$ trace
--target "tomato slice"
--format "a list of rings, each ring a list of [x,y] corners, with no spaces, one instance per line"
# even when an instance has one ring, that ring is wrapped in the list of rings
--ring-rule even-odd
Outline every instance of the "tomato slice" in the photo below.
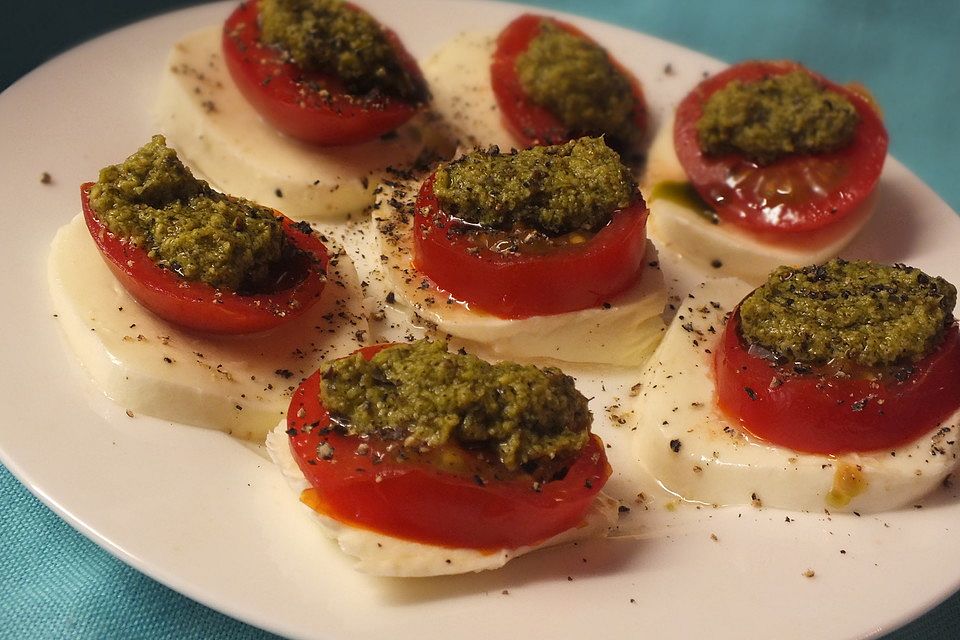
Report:
[[[298,387],[291,401],[287,421],[292,453],[311,486],[300,499],[316,510],[345,524],[408,540],[448,547],[484,550],[511,549],[536,544],[579,524],[611,472],[601,440],[593,435],[560,479],[551,480],[535,490],[532,480],[524,474],[498,479],[485,472],[463,474],[442,470],[414,456],[399,462],[387,447],[396,443],[344,434],[334,428],[320,397],[321,372],[316,372]],[[459,449],[453,454],[469,460],[468,468],[489,469],[489,465],[474,453]],[[360,350],[367,359],[388,345],[377,345]]]
[[[862,94],[835,84],[794,62],[786,61],[750,61],[735,65],[699,84],[678,106],[675,119],[674,140],[677,155],[695,189],[723,220],[757,232],[801,232],[822,228],[840,220],[852,213],[874,189],[879,179],[887,152],[888,136],[878,112]],[[855,106],[860,118],[853,140],[843,149],[823,154],[794,154],[762,167],[738,154],[708,156],[701,150],[696,127],[708,98],[731,81],[749,82],[802,70],[831,90],[844,95]]]
[[[408,102],[391,96],[357,97],[346,93],[341,82],[333,75],[305,71],[285,60],[278,49],[261,43],[258,2],[252,0],[242,3],[227,19],[223,29],[222,48],[228,69],[238,89],[265,120],[278,130],[294,138],[325,146],[356,144],[374,139],[396,128],[407,121],[421,109],[423,103]],[[417,64],[392,30],[384,30],[402,65],[423,87],[426,96],[425,82]],[[348,7],[357,11],[364,11],[348,2]]]
[[[318,300],[324,288],[328,253],[317,234],[304,231],[293,221],[278,213],[289,240],[305,254],[280,275],[276,290],[267,294],[242,295],[232,291],[218,289],[204,283],[187,281],[172,271],[158,266],[143,249],[132,245],[109,231],[90,206],[89,195],[93,182],[81,185],[81,198],[86,224],[106,264],[129,293],[146,308],[163,319],[188,329],[217,334],[238,334],[258,332],[273,328],[302,314]]]
[[[718,402],[722,411],[747,431],[760,438],[798,451],[825,454],[887,450],[906,444],[932,430],[960,407],[960,341],[956,324],[949,329],[941,345],[931,354],[899,375],[887,370],[879,381],[865,375],[839,377],[819,368],[798,374],[793,365],[774,365],[771,361],[750,352],[740,334],[739,312],[735,311],[728,322],[715,357],[715,368]]]
[[[549,22],[559,28],[588,42],[595,43],[593,39],[571,24],[553,18],[531,14],[524,14],[511,22],[499,35],[491,66],[491,80],[492,88],[502,115],[504,125],[522,147],[559,144],[588,133],[595,136],[598,132],[573,132],[568,130],[553,113],[531,101],[522,87],[516,69],[516,59],[527,50],[532,40],[538,36],[542,22]],[[619,72],[629,80],[634,98],[634,123],[640,132],[645,130],[647,119],[647,108],[640,84],[636,77],[611,57],[610,61]]]
[[[543,254],[495,252],[481,241],[483,232],[449,216],[442,211],[433,190],[434,175],[422,183],[418,196],[414,224],[414,266],[439,287],[470,306],[503,318],[524,318],[537,315],[550,315],[600,306],[636,283],[642,272],[646,243],[645,228],[648,210],[639,193],[635,203],[616,212],[610,222],[585,242],[565,245]]]

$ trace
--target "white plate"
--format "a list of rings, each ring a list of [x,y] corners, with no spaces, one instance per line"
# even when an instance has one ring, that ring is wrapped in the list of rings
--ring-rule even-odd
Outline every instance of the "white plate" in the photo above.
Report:
[[[0,389],[6,417],[0,429],[2,462],[36,494],[75,527],[121,559],[184,594],[249,623],[292,637],[387,638],[595,637],[634,637],[652,629],[659,638],[737,638],[750,631],[780,638],[859,638],[888,631],[936,604],[960,585],[960,501],[943,490],[916,508],[869,517],[810,515],[751,509],[634,510],[629,520],[634,536],[543,552],[484,575],[410,581],[373,579],[354,573],[331,543],[321,540],[273,468],[244,446],[222,435],[144,418],[132,419],[94,390],[60,340],[45,286],[44,263],[53,232],[78,211],[78,185],[141,145],[153,131],[148,112],[168,47],[190,29],[222,20],[231,5],[217,3],[142,22],[86,44],[47,64],[0,96],[0,216],[10,225],[0,241],[6,260],[0,281],[8,335],[0,347],[4,383]],[[848,254],[917,265],[959,283],[960,219],[910,172],[891,159],[881,180],[881,210]],[[608,25],[574,18],[640,76],[657,121],[703,73],[719,63],[674,45]],[[363,2],[388,20],[420,57],[463,28],[496,29],[521,10],[508,4],[422,0],[406,0],[403,13],[391,13],[389,0]],[[602,406],[594,406],[600,433],[618,446],[624,439],[605,418]],[[54,177],[51,185],[39,184],[44,170]],[[662,74],[668,61],[677,73]]]

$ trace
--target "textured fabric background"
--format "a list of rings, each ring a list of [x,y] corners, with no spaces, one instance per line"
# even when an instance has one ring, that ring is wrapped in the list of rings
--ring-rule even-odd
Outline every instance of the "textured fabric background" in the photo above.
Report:
[[[840,82],[858,80],[870,87],[883,107],[891,136],[891,152],[938,192],[956,210],[960,209],[960,181],[955,177],[960,165],[960,130],[956,116],[960,95],[960,3],[955,0],[898,1],[887,0],[527,0],[532,4],[568,11],[643,31],[729,61],[755,57],[794,58]],[[0,471],[0,638],[178,638],[257,639],[274,637],[190,601],[126,566],[74,531],[33,497],[6,469]],[[192,3],[179,0],[96,0],[74,3],[41,0],[5,7],[5,37],[0,40],[0,90],[41,63],[78,42],[143,17]],[[955,595],[929,614],[888,636],[888,640],[928,640],[960,637],[960,595]]]

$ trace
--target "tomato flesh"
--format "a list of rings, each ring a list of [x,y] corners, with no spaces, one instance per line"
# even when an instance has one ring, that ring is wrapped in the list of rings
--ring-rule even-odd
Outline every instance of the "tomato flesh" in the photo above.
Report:
[[[641,275],[646,247],[645,228],[648,210],[639,193],[635,203],[616,212],[610,222],[585,242],[558,247],[547,254],[505,253],[494,251],[478,240],[483,231],[471,230],[466,225],[443,212],[433,191],[433,175],[422,184],[418,195],[414,220],[414,266],[442,289],[470,306],[502,318],[521,318],[562,313],[600,306],[636,283]]]
[[[188,281],[169,269],[160,268],[143,249],[130,244],[108,230],[90,205],[89,196],[93,183],[86,183],[80,187],[85,222],[106,264],[124,287],[139,303],[159,317],[185,328],[203,332],[221,334],[239,334],[259,332],[274,328],[304,313],[319,299],[324,287],[328,254],[317,233],[307,233],[291,220],[278,213],[289,241],[305,254],[294,263],[289,265],[286,273],[282,275],[274,292],[242,295],[232,291],[218,289],[204,283]]]
[[[534,545],[579,524],[611,472],[600,439],[594,435],[567,469],[564,478],[543,483],[541,490],[534,490],[532,480],[523,474],[499,480],[488,474],[461,475],[410,459],[399,462],[387,452],[387,442],[343,434],[331,428],[330,417],[320,399],[320,371],[305,380],[294,393],[287,418],[292,454],[313,489],[307,491],[303,500],[321,513],[349,525],[408,540],[452,548],[466,548],[488,551]],[[387,345],[378,345],[360,350],[368,359]],[[475,463],[480,469],[490,465],[478,458]],[[324,446],[329,457],[318,455],[318,447]],[[457,455],[470,457],[470,452],[461,451]]]
[[[789,233],[810,231],[828,226],[851,214],[872,192],[880,177],[887,151],[888,135],[879,115],[869,100],[853,90],[837,85],[793,62],[781,61],[751,61],[735,65],[703,82],[687,95],[677,108],[674,132],[674,142],[677,155],[692,184],[704,200],[715,209],[721,219],[755,232]],[[731,81],[750,82],[795,71],[806,72],[828,89],[842,94],[855,106],[860,118],[853,139],[846,147],[832,152],[817,154],[793,154],[762,167],[738,154],[708,155],[701,150],[696,127],[708,98]]]
[[[889,450],[910,442],[935,428],[960,407],[960,341],[956,324],[949,329],[941,345],[931,354],[898,377],[886,370],[878,381],[869,372],[840,377],[822,368],[798,374],[792,365],[778,365],[749,351],[740,334],[739,313],[735,312],[728,321],[715,357],[715,368],[718,403],[724,413],[748,432],[771,443],[804,452],[827,454]]]
[[[514,137],[521,147],[560,144],[579,136],[580,132],[570,132],[553,113],[532,101],[523,88],[516,70],[516,59],[528,49],[532,40],[539,34],[541,23],[547,22],[585,41],[594,42],[589,36],[571,24],[548,17],[529,14],[524,14],[511,22],[499,35],[491,66],[491,85],[501,113],[504,126]],[[647,116],[646,104],[640,84],[636,77],[611,57],[614,67],[629,80],[634,98],[634,124],[639,132],[645,131]]]
[[[294,138],[325,146],[356,144],[374,139],[398,127],[415,115],[423,105],[388,96],[364,97],[351,96],[343,88],[343,84],[333,75],[305,71],[285,60],[279,50],[261,42],[257,1],[248,1],[240,5],[226,20],[223,31],[222,48],[228,69],[238,89],[264,120],[280,131]],[[422,74],[413,57],[407,52],[394,32],[384,30],[402,65],[421,85],[425,86]],[[363,11],[352,5],[347,5],[353,10]]]

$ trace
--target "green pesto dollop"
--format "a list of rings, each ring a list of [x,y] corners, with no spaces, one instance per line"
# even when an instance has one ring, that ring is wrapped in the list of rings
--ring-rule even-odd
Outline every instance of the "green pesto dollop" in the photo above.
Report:
[[[615,67],[605,49],[594,43],[569,33],[548,21],[544,21],[537,36],[531,41],[526,51],[517,57],[515,66],[521,86],[532,101],[553,113],[569,131],[576,135],[607,135],[618,148],[628,148],[636,143],[639,132],[634,123],[635,100],[630,80]]]
[[[367,13],[353,9],[340,0],[260,0],[261,33],[263,41],[281,47],[302,69],[334,74],[343,82],[347,91],[353,95],[362,96],[377,92],[411,101],[422,101],[425,97],[425,87],[408,72],[401,63],[382,26]]]
[[[798,268],[782,266],[773,271],[766,283],[749,295],[740,305],[741,333],[745,340],[790,361],[809,364],[848,363],[869,367],[912,363],[921,359],[937,346],[945,330],[953,320],[952,312],[957,298],[957,288],[940,277],[931,277],[917,269],[901,265],[887,266],[864,261],[847,261],[835,259],[825,264]]]
[[[176,272],[186,279],[236,291],[255,290],[266,283],[275,264],[289,250],[281,223],[271,209],[214,191],[206,182],[195,178],[166,144],[163,136],[155,135],[150,141],[122,163],[103,168],[90,192],[90,204],[97,217],[115,234],[144,249],[159,266]]]
[[[537,147],[504,155],[495,148],[488,151],[477,151],[440,166],[436,171],[433,189],[441,207],[446,213],[472,223],[499,229],[507,229],[517,224],[524,224],[552,236],[579,230],[597,230],[608,222],[615,211],[632,203],[636,196],[636,187],[629,169],[623,165],[618,154],[607,146],[601,138],[582,138],[561,145]]]
[[[411,344],[400,344],[385,348],[368,361],[358,354],[332,362],[322,374],[321,398],[333,418],[351,433],[359,435],[376,433],[382,438],[399,440],[409,448],[438,447],[449,442],[471,449],[486,449],[512,471],[529,463],[573,457],[588,441],[591,418],[586,398],[576,390],[573,379],[552,366],[542,369],[510,362],[488,363],[474,356],[448,352],[446,342],[422,340]]]
[[[697,132],[701,147],[706,154],[740,153],[759,164],[767,164],[793,153],[822,153],[844,148],[852,139],[860,117],[856,108],[846,97],[825,87],[807,73],[798,70],[750,82],[733,81],[710,96],[697,123]]]

